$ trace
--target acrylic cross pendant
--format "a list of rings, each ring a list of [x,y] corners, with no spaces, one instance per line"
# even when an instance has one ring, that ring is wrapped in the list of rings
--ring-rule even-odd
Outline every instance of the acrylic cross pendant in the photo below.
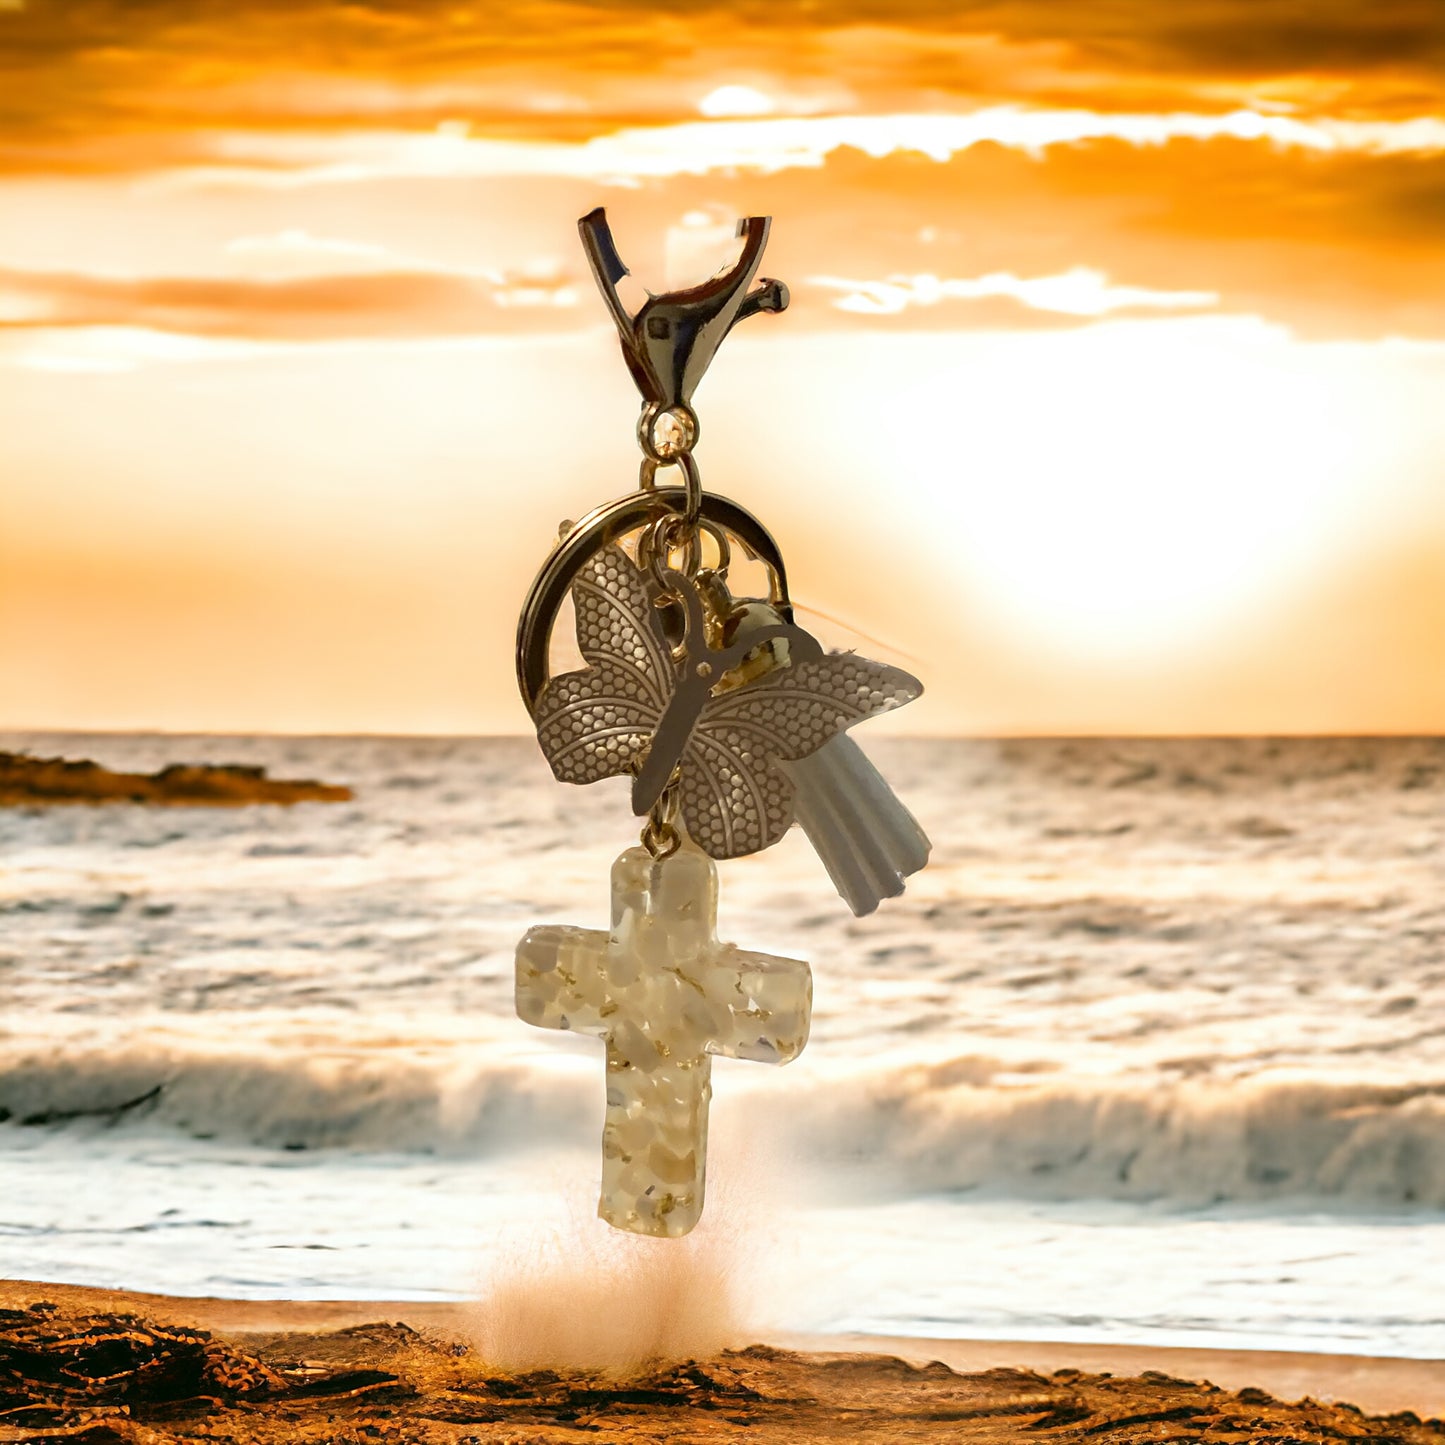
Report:
[[[703,1207],[711,1054],[779,1064],[797,1057],[807,1041],[811,1007],[811,975],[807,963],[742,950],[716,939],[717,874],[712,859],[691,846],[658,860],[641,846],[620,855],[612,870],[611,934],[562,924],[532,928],[517,947],[515,1000],[519,1017],[533,1025],[599,1035],[606,1040],[607,1096],[599,1216],[615,1227],[654,1236],[682,1236],[695,1225]]]

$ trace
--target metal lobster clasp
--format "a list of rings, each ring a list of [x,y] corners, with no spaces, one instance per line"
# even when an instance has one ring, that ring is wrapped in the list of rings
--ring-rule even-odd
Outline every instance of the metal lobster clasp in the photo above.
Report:
[[[677,450],[688,450],[696,436],[697,422],[690,405],[692,394],[725,336],[736,322],[759,311],[780,312],[786,308],[790,295],[784,282],[763,278],[750,290],[768,238],[770,217],[747,217],[738,224],[743,243],[738,262],[700,285],[650,296],[634,316],[627,311],[616,286],[629,272],[619,257],[603,208],[599,206],[577,223],[589,264],[618,329],[625,361],[643,397],[644,409],[638,434],[647,453],[671,457]],[[664,413],[672,413],[686,438],[668,452],[655,453],[652,441],[653,422]]]

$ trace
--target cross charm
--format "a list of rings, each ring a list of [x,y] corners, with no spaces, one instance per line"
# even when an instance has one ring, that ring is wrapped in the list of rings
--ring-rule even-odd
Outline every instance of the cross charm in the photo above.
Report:
[[[529,1024],[599,1035],[606,1041],[607,1095],[599,1216],[615,1227],[653,1236],[681,1236],[695,1226],[703,1206],[711,1054],[782,1064],[798,1056],[808,1039],[812,978],[807,963],[742,950],[716,939],[717,873],[711,858],[689,845],[658,861],[643,847],[630,848],[612,866],[612,932],[562,925],[534,927],[523,937],[516,954],[516,1008]]]

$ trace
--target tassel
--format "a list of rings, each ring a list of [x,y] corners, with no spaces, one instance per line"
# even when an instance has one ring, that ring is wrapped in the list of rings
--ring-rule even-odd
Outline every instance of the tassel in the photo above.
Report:
[[[842,897],[857,917],[872,913],[882,898],[898,896],[904,891],[904,879],[924,866],[930,854],[930,840],[859,746],[845,734],[839,734],[810,756],[780,765],[796,785],[795,815]]]

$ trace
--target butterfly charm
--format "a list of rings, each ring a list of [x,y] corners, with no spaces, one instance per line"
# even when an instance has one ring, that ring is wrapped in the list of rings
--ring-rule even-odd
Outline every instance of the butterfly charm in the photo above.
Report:
[[[572,585],[578,645],[587,667],[550,678],[537,699],[535,713],[539,742],[558,780],[583,785],[609,776],[634,776],[634,810],[645,814],[674,778],[681,817],[691,838],[715,860],[751,854],[778,841],[794,820],[796,783],[784,764],[807,758],[849,727],[919,697],[923,686],[907,672],[846,652],[825,653],[807,631],[782,621],[745,630],[721,647],[710,646],[702,596],[694,583],[676,573],[664,574],[661,588],[615,543],[596,552]],[[669,641],[659,601],[682,610],[682,642]],[[752,672],[741,665],[770,644],[780,663]]]

